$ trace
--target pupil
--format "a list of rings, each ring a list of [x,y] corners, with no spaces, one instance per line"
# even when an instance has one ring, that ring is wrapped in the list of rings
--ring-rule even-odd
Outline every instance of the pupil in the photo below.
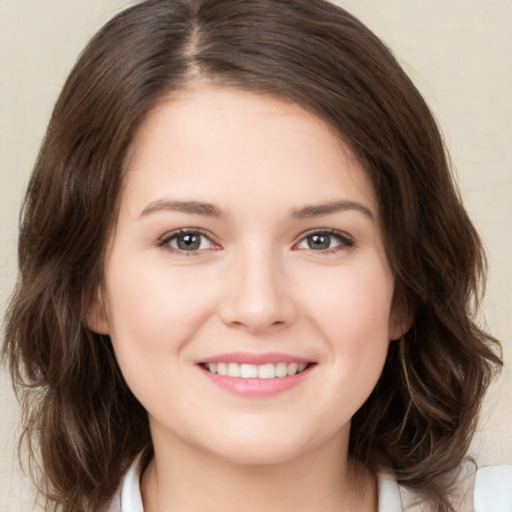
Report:
[[[195,250],[199,249],[200,243],[200,237],[197,235],[192,235],[183,235],[177,238],[178,247],[183,250]]]
[[[329,248],[330,244],[330,237],[327,235],[312,235],[308,237],[309,247],[313,249],[325,249]]]

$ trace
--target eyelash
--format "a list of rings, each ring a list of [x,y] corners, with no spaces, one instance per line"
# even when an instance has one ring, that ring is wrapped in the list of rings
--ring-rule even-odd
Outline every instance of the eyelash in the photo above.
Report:
[[[338,240],[339,244],[334,247],[321,250],[315,250],[309,247],[309,250],[322,254],[334,253],[344,248],[352,248],[355,244],[354,240],[348,235],[341,231],[329,229],[315,229],[302,234],[298,242],[295,243],[292,248],[296,250],[301,243],[307,241],[308,237],[315,236],[327,236]],[[171,252],[185,255],[187,256],[198,255],[206,249],[185,250],[173,247],[169,244],[180,236],[193,235],[198,235],[207,239],[211,244],[216,245],[220,248],[208,233],[201,229],[197,228],[183,228],[167,234],[159,241],[158,246]],[[219,250],[216,248],[213,250]]]

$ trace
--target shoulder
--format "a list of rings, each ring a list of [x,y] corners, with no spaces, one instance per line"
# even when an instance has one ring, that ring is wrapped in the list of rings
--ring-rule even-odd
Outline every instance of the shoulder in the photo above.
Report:
[[[489,466],[478,468],[472,461],[466,461],[450,475],[450,479],[453,483],[451,487],[450,500],[455,510],[459,512],[512,512],[512,465]],[[379,475],[379,512],[426,512],[425,505],[417,493],[405,487],[398,485],[390,475]]]
[[[512,512],[512,465],[487,466],[477,469],[475,464],[470,461],[466,461],[451,475],[454,482],[451,495],[451,502],[457,512]],[[398,484],[390,475],[380,474],[378,478],[379,492],[379,512],[426,512],[424,506],[416,493]],[[123,479],[122,485],[116,494],[105,512],[143,512],[142,502],[139,483],[140,479],[140,455],[134,461]]]

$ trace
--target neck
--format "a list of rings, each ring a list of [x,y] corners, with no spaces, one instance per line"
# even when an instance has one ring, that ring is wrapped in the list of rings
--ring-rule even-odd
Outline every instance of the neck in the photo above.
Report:
[[[347,456],[345,443],[340,443],[336,446],[330,443],[312,452],[303,454],[289,461],[272,464],[247,465],[233,462],[188,446],[174,446],[169,450],[155,445],[155,456],[144,473],[141,484],[145,512],[159,512],[171,510],[178,512],[197,510],[212,512],[278,510],[284,512],[316,512],[320,510],[327,512],[374,512],[378,509],[376,479]]]

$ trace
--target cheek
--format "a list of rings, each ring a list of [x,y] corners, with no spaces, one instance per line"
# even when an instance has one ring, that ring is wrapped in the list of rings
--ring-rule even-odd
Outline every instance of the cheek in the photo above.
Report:
[[[362,395],[369,394],[380,376],[387,354],[389,343],[389,330],[390,314],[393,291],[393,280],[389,272],[377,265],[368,265],[355,268],[344,268],[324,281],[316,280],[309,296],[307,308],[310,312],[316,328],[329,345],[329,355],[336,369],[336,375],[353,386],[359,388]]]
[[[330,338],[339,338],[336,334],[348,336],[351,332],[360,345],[375,338],[383,337],[387,340],[393,291],[393,280],[389,272],[379,266],[369,265],[358,266],[357,268],[345,267],[336,272],[326,275],[321,278],[317,275],[315,280],[308,283],[309,293],[304,293],[303,297],[308,297],[308,309],[315,311],[314,316],[318,319],[318,323],[331,332]]]
[[[110,270],[107,285],[107,308],[112,340],[120,358],[126,353],[127,358],[133,350],[139,352],[146,358],[154,354],[157,358],[164,352],[174,352],[188,339],[191,334],[211,313],[213,306],[212,292],[204,288],[204,279],[197,273],[185,271],[179,272],[157,266],[149,262],[131,265],[122,262]]]
[[[332,392],[327,401],[328,407],[326,413],[337,417],[341,415],[344,419],[347,411],[351,417],[363,404],[372,392],[382,373],[389,347],[389,317],[392,294],[392,284],[385,276],[360,274],[356,277],[345,279],[344,284],[331,292],[318,314],[322,315],[323,337],[329,340],[333,375],[332,380],[333,384]]]
[[[107,287],[107,309],[112,343],[120,369],[130,389],[150,414],[159,415],[162,403],[168,403],[170,396],[179,403],[179,398],[169,390],[175,387],[179,390],[179,383],[184,380],[183,370],[190,361],[186,349],[188,343],[202,326],[211,313],[213,300],[209,291],[200,289],[202,276],[172,272],[167,268],[158,267],[147,261],[129,264],[125,259],[109,269]]]

